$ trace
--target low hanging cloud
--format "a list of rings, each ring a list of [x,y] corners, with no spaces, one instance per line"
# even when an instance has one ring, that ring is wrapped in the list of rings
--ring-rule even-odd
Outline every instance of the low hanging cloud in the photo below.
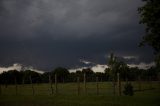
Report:
[[[3,71],[15,70],[20,71],[22,68],[23,67],[19,64],[15,63],[15,64],[12,65],[14,66],[4,67],[0,67],[0,73],[5,72]]]
[[[150,67],[154,67],[155,66],[155,62],[147,63],[149,64],[142,62],[139,64],[126,64],[130,67],[136,67],[140,69],[149,69]]]
[[[81,70],[89,68],[95,72],[105,72],[103,71],[107,68],[109,68],[108,64],[96,64],[93,62],[91,62],[87,60],[82,59],[79,61],[89,66],[84,66],[76,68],[69,69],[70,72],[83,71]],[[137,66],[137,68],[146,70],[150,68],[155,66],[155,62],[148,63],[142,62],[140,63],[134,63],[126,64],[131,68],[136,68]],[[135,56],[128,56],[124,56],[127,57],[128,60],[128,57],[131,58],[129,57],[134,57],[135,59]],[[92,64],[93,63],[95,64]]]
[[[11,66],[7,67],[0,67],[0,73],[6,72],[11,70],[15,70],[20,71],[29,70],[42,74],[45,72],[41,70],[38,70],[38,69],[31,67],[33,66],[24,66],[20,64],[16,63]],[[108,68],[108,65],[102,64],[96,64],[94,65],[83,67],[69,69],[69,73],[70,72],[82,71],[83,69],[90,68],[95,72],[104,72],[105,69]],[[145,70],[150,68],[151,67],[155,66],[155,63],[153,62],[146,64],[148,63],[143,63],[143,62],[139,64],[127,64],[130,68],[135,67],[139,68],[140,69],[145,69]]]
[[[95,65],[97,63],[92,62],[82,59],[80,59],[79,62],[87,65]]]
[[[123,56],[124,59],[138,59],[138,56]]]
[[[6,72],[12,70],[22,71],[29,70],[42,74],[45,72],[34,68],[31,66],[24,66],[20,64],[16,63],[14,64],[12,66],[6,67],[0,67],[0,73]]]

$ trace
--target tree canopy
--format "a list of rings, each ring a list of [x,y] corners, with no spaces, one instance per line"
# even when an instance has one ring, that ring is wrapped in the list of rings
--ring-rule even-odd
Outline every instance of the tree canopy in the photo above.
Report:
[[[155,61],[158,68],[160,71],[160,14],[159,16],[160,12],[160,0],[143,0],[145,3],[145,5],[139,8],[138,9],[139,13],[141,17],[140,24],[144,24],[146,27],[146,34],[143,36],[143,40],[140,44],[140,46],[145,45],[143,44],[147,44],[153,48],[156,55]]]
[[[116,76],[117,78],[117,73],[120,73],[122,78],[123,75],[123,79],[127,79],[128,75],[129,71],[128,73],[129,68],[126,63],[125,63],[122,61],[118,59],[119,58],[113,55],[115,54],[111,53],[108,65],[109,65],[109,69],[107,69],[111,72],[109,72],[110,74],[110,78],[111,76],[112,80],[116,80],[117,79]]]
[[[142,40],[141,45],[147,44],[152,47],[153,47],[153,48],[155,51],[155,53],[159,53],[160,51],[160,14],[159,16],[160,12],[160,0],[142,0],[145,2],[144,6],[140,7],[138,10],[141,17],[140,24],[144,24],[146,27],[146,33],[144,37],[143,38],[143,42]]]

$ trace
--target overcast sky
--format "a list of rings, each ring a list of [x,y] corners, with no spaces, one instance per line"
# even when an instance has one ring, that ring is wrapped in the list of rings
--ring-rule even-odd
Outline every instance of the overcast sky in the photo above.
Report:
[[[51,70],[59,66],[70,68],[77,67],[83,65],[79,60],[81,59],[91,61],[98,64],[107,64],[108,55],[112,52],[119,56],[123,57],[126,62],[133,64],[133,63],[137,64],[141,62],[149,63],[153,61],[153,52],[151,48],[147,47],[139,48],[138,45],[142,38],[145,33],[144,26],[139,24],[139,15],[136,9],[144,4],[140,0],[0,0],[0,66],[5,66],[13,64],[18,63],[35,67],[42,70]]]

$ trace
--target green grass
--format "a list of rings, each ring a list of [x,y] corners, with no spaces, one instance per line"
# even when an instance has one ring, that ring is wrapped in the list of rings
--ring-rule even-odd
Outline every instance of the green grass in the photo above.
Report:
[[[124,96],[126,95],[118,96],[114,96],[113,93],[112,86],[110,82],[101,82],[103,83],[99,83],[99,95],[96,95],[96,83],[87,83],[87,92],[85,95],[83,87],[83,83],[81,83],[80,95],[77,95],[77,84],[75,83],[58,84],[58,94],[54,95],[56,94],[51,95],[50,85],[48,84],[34,84],[35,93],[34,97],[32,94],[32,90],[31,85],[18,85],[18,95],[16,95],[15,90],[15,86],[13,85],[9,85],[6,89],[3,85],[2,88],[2,93],[0,96],[0,106],[160,106],[160,87],[159,83],[155,82],[151,86],[155,89],[150,89],[150,84],[146,82],[142,82],[142,90],[144,91],[136,91],[133,96]],[[138,90],[138,84],[135,82],[131,83],[134,85],[134,90]],[[122,86],[124,85],[122,82]]]

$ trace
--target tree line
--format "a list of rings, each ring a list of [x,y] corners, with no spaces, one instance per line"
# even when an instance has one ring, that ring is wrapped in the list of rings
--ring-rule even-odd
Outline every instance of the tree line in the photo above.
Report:
[[[77,77],[79,77],[79,81],[81,82],[83,81],[84,73],[86,76],[86,81],[89,82],[94,82],[96,81],[96,77],[98,77],[98,81],[116,81],[117,79],[117,73],[120,73],[120,77],[121,81],[135,81],[141,78],[141,80],[147,81],[154,80],[154,81],[159,80],[159,71],[155,68],[157,67],[152,67],[146,70],[137,68],[129,68],[126,64],[119,62],[121,63],[116,62],[116,65],[113,61],[110,63],[110,67],[105,69],[104,72],[95,72],[89,68],[83,69],[82,71],[70,72],[69,73],[68,69],[61,67],[59,67],[50,72],[46,72],[42,74],[29,70],[22,71],[12,70],[7,71],[0,74],[0,83],[6,85],[6,86],[9,84],[15,84],[15,82],[18,84],[29,84],[31,83],[30,78],[32,79],[32,83],[49,83],[49,79],[51,79],[53,82],[55,79],[55,73],[57,77],[57,82],[62,83],[72,82],[76,82],[77,81]]]

